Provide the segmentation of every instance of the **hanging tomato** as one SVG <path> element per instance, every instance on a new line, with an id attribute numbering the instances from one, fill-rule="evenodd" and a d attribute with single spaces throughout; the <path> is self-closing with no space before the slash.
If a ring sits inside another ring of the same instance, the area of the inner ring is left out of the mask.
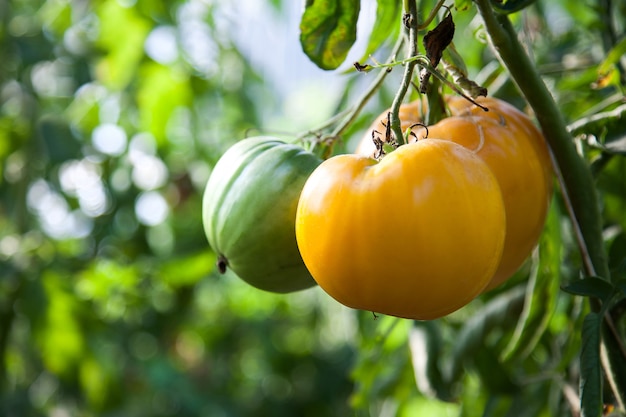
<path id="1" fill-rule="evenodd" d="M 239 277 L 255 287 L 272 292 L 284 293 L 311 287 L 315 284 L 301 259 L 296 243 L 294 226 L 296 209 L 301 189 L 308 176 L 321 162 L 320 158 L 296 145 L 288 144 L 271 137 L 256 137 L 243 140 L 232 146 L 220 159 L 212 172 L 205 189 L 203 200 L 203 225 L 210 245 L 218 255 L 218 267 L 223 271 L 228 267 Z"/>
<path id="2" fill-rule="evenodd" d="M 303 260 L 319 286 L 341 303 L 354 308 L 414 319 L 434 319 L 450 313 L 467 304 L 481 292 L 490 281 L 499 263 L 505 236 L 505 213 L 501 195 L 496 179 L 486 164 L 471 151 L 450 141 L 430 139 L 399 147 L 380 161 L 357 155 L 339 155 L 326 160 L 309 177 L 300 196 L 296 218 L 296 237 Z"/>
<path id="3" fill-rule="evenodd" d="M 451 116 L 433 125 L 428 127 L 428 137 L 448 140 L 458 143 L 471 150 L 487 164 L 497 178 L 503 197 L 507 221 L 507 232 L 501 262 L 486 290 L 493 289 L 507 280 L 523 263 L 528 257 L 536 244 L 542 231 L 552 194 L 552 169 L 550 156 L 545 140 L 530 118 L 511 105 L 501 100 L 493 98 L 478 98 L 478 103 L 489 108 L 487 112 L 461 97 L 447 97 L 447 102 Z M 364 137 L 357 148 L 357 153 L 372 155 L 374 149 L 370 134 Z M 405 126 L 420 122 L 418 109 L 411 113 L 415 118 L 402 121 Z M 425 138 L 426 129 L 417 128 L 413 130 L 417 137 L 411 136 L 410 141 Z M 419 101 L 404 105 L 419 108 Z"/>

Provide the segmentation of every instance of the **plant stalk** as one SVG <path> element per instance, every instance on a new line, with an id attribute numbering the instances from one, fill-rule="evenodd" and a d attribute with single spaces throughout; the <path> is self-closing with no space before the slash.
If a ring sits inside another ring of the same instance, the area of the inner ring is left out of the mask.
<path id="1" fill-rule="evenodd" d="M 568 130 L 563 117 L 550 93 L 540 77 L 535 66 L 518 40 L 517 35 L 507 15 L 497 15 L 491 7 L 489 0 L 474 0 L 485 24 L 489 39 L 497 54 L 533 110 L 550 148 L 553 160 L 564 198 L 568 205 L 571 220 L 579 238 L 578 242 L 584 261 L 586 275 L 599 277 L 611 281 L 602 232 L 602 219 L 594 183 L 590 168 L 577 153 L 573 138 Z M 605 353 L 602 357 L 603 366 L 619 404 L 623 404 L 626 394 L 625 381 L 617 377 L 625 357 L 618 354 L 621 343 L 608 329 L 606 315 L 603 324 L 603 333 L 597 350 Z M 599 312 L 602 307 L 599 301 L 590 298 L 590 304 L 593 311 Z"/>
<path id="2" fill-rule="evenodd" d="M 399 146 L 405 143 L 399 116 L 399 110 L 408 89 L 410 87 L 414 68 L 417 63 L 417 60 L 410 60 L 406 65 L 400 87 L 393 101 L 391 108 L 391 129 Z M 411 58 L 418 55 L 417 39 L 418 33 L 418 20 L 416 0 L 409 0 L 404 2 L 405 8 L 405 14 L 403 20 L 405 23 L 408 34 L 409 51 L 407 58 Z"/>
<path id="3" fill-rule="evenodd" d="M 553 98 L 540 77 L 534 63 L 532 62 L 517 38 L 517 33 L 506 15 L 497 15 L 491 7 L 488 0 L 475 0 L 486 27 L 492 45 L 513 79 L 533 110 L 553 155 L 556 170 L 558 170 L 563 181 L 563 192 L 571 204 L 574 225 L 580 228 L 581 239 L 580 243 L 583 254 L 587 254 L 589 260 L 585 264 L 586 273 L 591 276 L 598 276 L 604 279 L 611 280 L 602 234 L 602 222 L 594 183 L 589 167 L 578 154 L 572 137 L 568 130 L 564 119 Z"/>

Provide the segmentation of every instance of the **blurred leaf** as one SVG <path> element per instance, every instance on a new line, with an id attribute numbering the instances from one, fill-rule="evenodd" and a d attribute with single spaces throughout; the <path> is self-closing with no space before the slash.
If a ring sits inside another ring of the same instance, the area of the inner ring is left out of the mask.
<path id="1" fill-rule="evenodd" d="M 433 321 L 429 321 L 421 322 L 415 321 L 410 330 L 409 337 L 409 345 L 410 349 L 414 375 L 418 389 L 424 394 L 428 396 L 438 398 L 444 401 L 449 401 L 451 398 L 448 385 L 444 383 L 438 361 L 442 350 L 442 343 L 441 336 L 439 332 L 439 322 Z"/>
<path id="2" fill-rule="evenodd" d="M 51 164 L 58 164 L 67 160 L 80 158 L 81 154 L 81 146 L 71 131 L 67 123 L 63 119 L 51 116 L 45 116 L 39 121 L 38 130 L 43 142 L 45 154 L 48 156 Z"/>
<path id="3" fill-rule="evenodd" d="M 483 344 L 480 349 L 475 351 L 471 359 L 477 372 L 480 374 L 482 383 L 484 384 L 491 395 L 501 395 L 505 394 L 510 395 L 519 392 L 519 386 L 513 380 L 509 370 L 498 360 L 498 355 L 493 348 Z"/>
<path id="4" fill-rule="evenodd" d="M 602 381 L 600 357 L 600 338 L 601 316 L 595 313 L 589 313 L 585 318 L 582 329 L 582 348 L 580 358 L 580 373 L 581 371 L 580 381 L 581 417 L 596 417 L 602 415 Z"/>
<path id="5" fill-rule="evenodd" d="M 372 327 L 372 332 L 368 331 L 362 335 L 357 362 L 353 367 L 352 376 L 356 383 L 355 390 L 350 400 L 352 407 L 359 409 L 364 409 L 372 406 L 378 398 L 392 397 L 407 389 L 407 383 L 411 383 L 414 392 L 414 382 L 407 344 L 408 334 L 412 321 L 386 316 L 379 317 L 375 322 L 370 313 L 363 313 L 363 320 Z"/>
<path id="6" fill-rule="evenodd" d="M 623 180 L 626 178 L 626 158 L 613 156 L 608 162 L 601 171 L 597 178 L 597 184 L 601 192 L 604 219 L 607 224 L 619 224 L 626 231 L 626 216 L 623 215 L 626 213 L 626 199 L 623 198 L 626 194 L 626 181 Z"/>
<path id="7" fill-rule="evenodd" d="M 536 0 L 492 0 L 491 3 L 495 11 L 502 14 L 508 14 L 516 12 L 521 10 L 531 5 Z"/>
<path id="8" fill-rule="evenodd" d="M 525 287 L 514 287 L 492 299 L 487 304 L 468 319 L 455 337 L 455 342 L 444 373 L 445 379 L 448 383 L 455 383 L 461 376 L 464 364 L 482 348 L 483 341 L 494 328 L 505 325 L 518 319 L 523 307 L 525 292 Z"/>
<path id="9" fill-rule="evenodd" d="M 115 320 L 123 317 L 132 318 L 132 309 L 139 301 L 142 294 L 140 288 L 141 278 L 139 272 L 139 265 L 126 265 L 107 258 L 95 261 L 79 274 L 79 278 L 76 284 L 76 292 L 82 298 L 93 302 L 97 313 L 105 320 Z"/>
<path id="10" fill-rule="evenodd" d="M 360 0 L 307 0 L 300 24 L 300 42 L 304 52 L 318 67 L 327 70 L 336 69 L 345 59 L 356 38 L 356 32 L 357 22 L 360 10 Z"/>
<path id="11" fill-rule="evenodd" d="M 76 94 L 74 98 L 66 110 L 67 117 L 72 125 L 77 127 L 79 131 L 88 134 L 96 127 L 100 124 L 100 102 L 105 98 L 103 88 L 92 85 L 82 86 Z"/>
<path id="12" fill-rule="evenodd" d="M 472 4 L 472 1 L 470 0 L 455 0 L 454 5 L 455 9 L 458 11 L 464 11 L 470 8 Z"/>
<path id="13" fill-rule="evenodd" d="M 97 361 L 96 357 L 88 356 L 80 363 L 79 375 L 82 388 L 91 407 L 96 410 L 100 410 L 105 407 L 109 394 L 112 372 L 115 368 L 114 364 L 109 364 L 109 367 L 105 367 Z"/>
<path id="14" fill-rule="evenodd" d="M 591 145 L 612 153 L 626 153 L 626 123 L 623 122 L 626 118 L 626 103 L 608 111 L 596 113 L 578 120 L 568 126 L 568 130 L 575 136 L 582 135 L 591 135 L 595 136 L 595 141 Z"/>
<path id="15" fill-rule="evenodd" d="M 506 361 L 516 356 L 524 358 L 530 354 L 546 330 L 555 311 L 558 299 L 560 286 L 559 285 L 562 246 L 560 222 L 560 213 L 557 209 L 557 204 L 553 203 L 550 208 L 536 254 L 533 258 L 533 264 L 529 282 L 527 286 L 527 293 L 523 311 L 518 322 L 514 333 L 506 348 L 502 351 L 501 358 Z"/>
<path id="16" fill-rule="evenodd" d="M 117 90 L 125 88 L 130 82 L 144 53 L 144 41 L 148 34 L 151 27 L 150 23 L 137 13 L 135 8 L 122 6 L 117 0 L 106 0 L 98 6 L 97 12 L 99 23 L 99 36 L 96 44 L 105 52 L 105 56 L 99 61 L 96 67 L 96 76 L 104 85 L 112 89 Z"/>
<path id="17" fill-rule="evenodd" d="M 360 62 L 367 61 L 372 54 L 376 51 L 386 42 L 397 37 L 401 23 L 402 2 L 398 1 L 377 0 L 377 5 L 376 16 L 368 44 L 367 48 Z"/>
<path id="18" fill-rule="evenodd" d="M 46 271 L 41 278 L 45 289 L 47 301 L 44 326 L 38 334 L 38 339 L 43 362 L 48 370 L 54 374 L 64 376 L 71 374 L 81 359 L 85 348 L 85 341 L 83 335 L 83 330 L 78 320 L 78 307 L 77 300 L 69 289 L 66 279 L 53 271 Z"/>
<path id="19" fill-rule="evenodd" d="M 139 104 L 141 129 L 148 132 L 152 133 L 159 143 L 163 145 L 166 135 L 166 129 L 173 113 L 178 107 L 190 105 L 192 94 L 189 83 L 188 76 L 172 68 L 153 63 L 148 63 L 141 68 L 140 81 L 137 98 Z"/>
<path id="20" fill-rule="evenodd" d="M 612 279 L 620 278 L 622 279 L 626 278 L 626 232 L 623 231 L 617 235 L 610 244 L 608 252 L 609 262 L 609 266 L 612 272 Z M 619 288 L 619 279 L 616 284 Z"/>
<path id="21" fill-rule="evenodd" d="M 613 295 L 616 289 L 607 280 L 596 277 L 588 277 L 571 282 L 561 288 L 567 292 L 574 295 L 591 297 L 595 297 L 604 302 L 609 300 Z"/>
<path id="22" fill-rule="evenodd" d="M 626 55 L 626 37 L 620 40 L 622 41 L 617 42 L 609 52 L 603 62 L 599 65 L 598 70 L 598 75 L 600 78 L 604 77 L 615 69 L 615 65 Z M 619 74 L 617 79 L 619 80 Z"/>
<path id="23" fill-rule="evenodd" d="M 195 254 L 182 258 L 175 259 L 165 262 L 159 270 L 158 275 L 163 282 L 168 284 L 174 288 L 184 286 L 192 285 L 209 275 L 215 269 L 216 261 L 216 255 L 212 252 L 206 251 L 202 251 Z"/>
<path id="24" fill-rule="evenodd" d="M 39 17 L 43 22 L 43 26 L 57 37 L 61 37 L 67 29 L 71 26 L 72 16 L 71 4 L 69 2 L 62 0 L 49 0 L 44 2 L 42 7 L 38 12 Z"/>
<path id="25" fill-rule="evenodd" d="M 398 412 L 397 417 L 433 416 L 441 417 L 452 416 L 458 416 L 459 414 L 460 405 L 421 397 L 412 397 L 407 403 L 402 406 Z"/>

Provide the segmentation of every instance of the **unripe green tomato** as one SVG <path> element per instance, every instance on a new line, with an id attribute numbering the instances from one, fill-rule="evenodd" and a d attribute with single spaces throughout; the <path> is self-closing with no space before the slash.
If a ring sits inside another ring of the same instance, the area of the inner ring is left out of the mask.
<path id="1" fill-rule="evenodd" d="M 284 142 L 272 137 L 255 137 L 242 140 L 229 148 L 214 167 L 205 189 L 203 199 L 203 225 L 209 244 L 218 256 L 218 266 L 223 273 L 228 267 L 240 278 L 253 286 L 270 292 L 285 293 L 304 289 L 315 285 L 299 254 L 295 236 L 295 215 L 299 197 L 304 184 L 309 175 L 322 162 L 318 157 L 298 146 Z"/>

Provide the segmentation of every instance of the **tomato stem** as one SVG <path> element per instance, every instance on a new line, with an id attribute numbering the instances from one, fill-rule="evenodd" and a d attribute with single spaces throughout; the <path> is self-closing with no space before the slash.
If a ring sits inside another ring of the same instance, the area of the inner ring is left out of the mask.
<path id="1" fill-rule="evenodd" d="M 571 202 L 573 211 L 572 221 L 580 228 L 582 236 L 578 246 L 585 246 L 589 259 L 585 267 L 588 275 L 599 276 L 605 279 L 610 279 L 610 275 L 602 235 L 602 222 L 596 193 L 590 169 L 583 159 L 577 153 L 572 136 L 568 131 L 563 117 L 552 96 L 540 77 L 535 67 L 517 38 L 517 33 L 506 15 L 498 15 L 492 10 L 489 0 L 476 0 L 477 5 L 492 45 L 534 112 L 554 157 L 556 168 L 561 173 L 563 180 L 563 192 Z"/>
<path id="2" fill-rule="evenodd" d="M 540 126 L 549 145 L 564 199 L 569 207 L 570 217 L 577 233 L 578 243 L 584 262 L 585 272 L 589 275 L 611 280 L 602 233 L 602 220 L 593 179 L 590 168 L 577 152 L 572 136 L 568 130 L 563 116 L 550 93 L 517 37 L 517 34 L 507 15 L 497 15 L 492 8 L 489 0 L 475 0 L 485 26 L 490 41 L 500 59 L 535 113 Z M 626 381 L 618 378 L 624 359 L 623 346 L 617 335 L 611 331 L 611 316 L 604 315 L 603 334 L 596 352 L 600 357 L 600 347 L 605 352 L 616 353 L 602 355 L 602 362 L 614 394 L 621 404 L 625 403 Z M 599 311 L 602 307 L 599 301 L 591 298 L 589 302 L 593 311 Z"/>
<path id="3" fill-rule="evenodd" d="M 403 135 L 399 113 L 400 108 L 411 82 L 414 68 L 417 63 L 417 59 L 413 59 L 418 56 L 417 38 L 418 32 L 417 6 L 415 0 L 409 0 L 404 3 L 405 9 L 405 13 L 403 17 L 403 22 L 408 35 L 409 50 L 405 69 L 400 87 L 393 101 L 391 108 L 391 129 L 399 146 L 405 143 Z"/>

